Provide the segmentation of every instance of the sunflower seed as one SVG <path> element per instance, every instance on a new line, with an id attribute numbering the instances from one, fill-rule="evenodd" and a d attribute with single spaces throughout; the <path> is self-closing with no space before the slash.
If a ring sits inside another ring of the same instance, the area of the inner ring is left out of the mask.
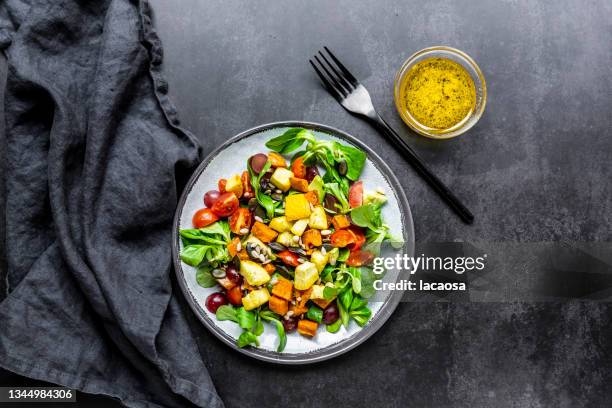
<path id="1" fill-rule="evenodd" d="M 323 236 L 327 236 L 331 234 L 331 230 L 327 229 L 323 229 L 325 230 L 321 230 L 320 234 Z"/>
<path id="2" fill-rule="evenodd" d="M 283 192 L 282 190 L 278 189 L 277 190 L 276 188 L 275 193 L 280 194 L 284 193 Z"/>
<path id="3" fill-rule="evenodd" d="M 325 248 L 326 247 L 321 247 L 321 248 L 320 252 L 324 255 L 326 255 L 327 251 Z"/>
<path id="4" fill-rule="evenodd" d="M 242 242 L 241 244 L 240 240 L 236 246 L 236 251 L 239 252 L 241 251 L 242 247 Z"/>
<path id="5" fill-rule="evenodd" d="M 260 217 L 256 215 L 254 218 L 255 220 L 261 223 L 263 223 L 263 219 Z"/>
<path id="6" fill-rule="evenodd" d="M 305 260 L 307 259 L 302 258 L 298 258 L 298 259 L 297 261 L 301 264 L 307 261 Z"/>
<path id="7" fill-rule="evenodd" d="M 294 243 L 298 243 L 300 241 L 300 237 L 296 235 L 297 236 L 293 236 L 292 240 Z"/>
<path id="8" fill-rule="evenodd" d="M 266 263 L 267 259 L 265 255 L 264 254 L 260 254 L 259 259 L 263 262 L 261 263 Z"/>
<path id="9" fill-rule="evenodd" d="M 296 299 L 297 302 L 298 300 L 298 302 L 302 300 L 300 296 L 299 295 Z"/>
<path id="10" fill-rule="evenodd" d="M 249 229 L 247 228 L 243 228 L 239 230 L 239 233 L 242 235 L 246 235 L 249 231 Z"/>
<path id="11" fill-rule="evenodd" d="M 269 195 L 271 194 L 271 190 L 270 189 L 266 189 L 264 192 L 265 195 Z"/>

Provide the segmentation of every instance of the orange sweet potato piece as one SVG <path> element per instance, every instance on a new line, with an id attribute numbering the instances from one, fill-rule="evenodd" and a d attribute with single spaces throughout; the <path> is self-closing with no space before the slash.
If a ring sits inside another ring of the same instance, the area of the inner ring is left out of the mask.
<path id="1" fill-rule="evenodd" d="M 250 258 L 250 257 L 247 252 L 245 248 L 242 248 L 240 252 L 237 254 L 240 260 L 249 260 Z"/>
<path id="2" fill-rule="evenodd" d="M 336 230 L 340 230 L 346 228 L 347 228 L 351 225 L 349 220 L 348 219 L 345 215 L 335 215 L 332 219 L 332 223 L 334 227 Z"/>
<path id="3" fill-rule="evenodd" d="M 295 190 L 306 193 L 308 190 L 308 186 L 309 184 L 307 180 L 300 178 L 295 177 L 291 177 L 290 179 L 291 187 Z"/>
<path id="4" fill-rule="evenodd" d="M 313 337 L 315 336 L 317 331 L 318 325 L 316 322 L 304 319 L 298 322 L 298 324 L 297 331 L 301 334 L 306 336 Z"/>
<path id="5" fill-rule="evenodd" d="M 320 231 L 316 229 L 309 229 L 303 233 L 302 238 L 302 242 L 304 246 L 308 249 L 315 247 L 320 247 L 322 244 L 322 237 Z"/>
<path id="6" fill-rule="evenodd" d="M 276 269 L 276 268 L 273 264 L 269 263 L 263 266 L 267 273 L 271 275 L 272 275 Z"/>
<path id="7" fill-rule="evenodd" d="M 251 230 L 252 234 L 263 242 L 268 243 L 272 241 L 277 237 L 278 233 L 272 229 L 268 226 L 258 221 L 256 221 Z"/>
<path id="8" fill-rule="evenodd" d="M 230 290 L 236 286 L 237 285 L 226 277 L 225 278 L 217 279 L 218 284 L 227 290 Z"/>
<path id="9" fill-rule="evenodd" d="M 270 310 L 282 316 L 286 314 L 288 310 L 288 301 L 275 296 L 272 296 L 269 300 L 268 305 Z"/>
<path id="10" fill-rule="evenodd" d="M 287 167 L 287 165 L 285 159 L 279 154 L 275 152 L 270 152 L 268 155 L 268 160 L 271 164 L 272 167 Z"/>
<path id="11" fill-rule="evenodd" d="M 315 191 L 308 191 L 305 195 L 305 197 L 309 203 L 313 205 L 313 206 L 317 206 L 320 205 L 320 202 L 318 197 L 318 193 Z"/>
<path id="12" fill-rule="evenodd" d="M 292 312 L 294 317 L 298 317 L 304 314 L 308 311 L 308 308 L 304 306 L 294 305 L 293 304 L 289 307 L 289 311 L 291 311 Z"/>
<path id="13" fill-rule="evenodd" d="M 237 255 L 238 253 L 238 246 L 240 242 L 240 240 L 238 237 L 234 237 L 227 245 L 228 251 L 231 257 L 233 257 Z"/>
<path id="14" fill-rule="evenodd" d="M 293 286 L 292 282 L 284 278 L 279 277 L 277 283 L 273 286 L 272 291 L 273 295 L 288 301 L 292 299 Z"/>

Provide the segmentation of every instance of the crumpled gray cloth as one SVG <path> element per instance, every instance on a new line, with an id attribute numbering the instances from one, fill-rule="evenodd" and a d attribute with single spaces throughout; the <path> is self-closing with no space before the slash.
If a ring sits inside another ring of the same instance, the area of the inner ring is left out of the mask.
<path id="1" fill-rule="evenodd" d="M 125 405 L 134 407 L 187 406 L 218 407 L 222 406 L 177 298 L 181 296 L 171 280 L 171 230 L 177 198 L 182 184 L 201 158 L 201 149 L 193 136 L 179 128 L 174 108 L 167 98 L 167 85 L 161 76 L 162 48 L 152 26 L 148 2 L 123 0 L 1 0 L 0 5 L 0 45 L 9 60 L 5 105 L 6 139 L 5 181 L 7 274 L 9 294 L 0 304 L 0 366 L 21 375 L 120 399 Z"/>

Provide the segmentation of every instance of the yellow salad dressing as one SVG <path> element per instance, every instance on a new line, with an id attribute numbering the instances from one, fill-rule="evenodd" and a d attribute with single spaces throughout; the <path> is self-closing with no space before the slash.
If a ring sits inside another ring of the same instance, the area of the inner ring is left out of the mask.
<path id="1" fill-rule="evenodd" d="M 429 128 L 443 130 L 449 129 L 460 123 L 470 115 L 476 106 L 476 92 L 474 82 L 467 70 L 458 63 L 446 58 L 429 58 L 415 64 L 404 76 L 400 90 L 400 98 L 401 109 L 405 109 L 414 119 L 422 125 Z"/>

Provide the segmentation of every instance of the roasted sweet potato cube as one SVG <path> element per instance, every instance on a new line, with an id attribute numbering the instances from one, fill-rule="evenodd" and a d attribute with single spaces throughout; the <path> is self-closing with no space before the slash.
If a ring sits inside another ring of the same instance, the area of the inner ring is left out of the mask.
<path id="1" fill-rule="evenodd" d="M 310 299 L 310 296 L 312 292 L 312 288 L 303 291 L 297 290 L 295 290 L 294 297 L 295 295 L 296 304 L 301 306 L 305 306 L 306 302 Z"/>
<path id="2" fill-rule="evenodd" d="M 283 316 L 287 313 L 288 309 L 288 301 L 275 296 L 272 296 L 269 300 L 269 301 L 268 305 L 270 310 L 282 316 Z"/>
<path id="3" fill-rule="evenodd" d="M 303 319 L 298 322 L 298 324 L 297 331 L 301 334 L 306 336 L 313 337 L 315 336 L 317 331 L 318 325 L 316 322 L 304 319 Z"/>
<path id="4" fill-rule="evenodd" d="M 269 263 L 264 265 L 264 268 L 268 274 L 272 275 L 275 272 L 276 268 L 273 264 Z"/>
<path id="5" fill-rule="evenodd" d="M 315 190 L 306 192 L 305 197 L 309 203 L 313 205 L 313 206 L 317 206 L 320 205 L 320 202 L 317 191 L 313 191 Z"/>
<path id="6" fill-rule="evenodd" d="M 272 241 L 277 237 L 278 233 L 266 225 L 258 221 L 256 221 L 253 226 L 251 230 L 252 234 L 263 242 L 268 243 Z"/>
<path id="7" fill-rule="evenodd" d="M 226 277 L 223 278 L 219 279 L 217 279 L 218 284 L 224 288 L 224 289 L 229 290 L 236 286 L 237 285 Z"/>
<path id="8" fill-rule="evenodd" d="M 345 215 L 335 215 L 332 219 L 332 223 L 335 229 L 338 230 L 342 229 L 347 228 L 351 225 L 348 219 Z"/>
<path id="9" fill-rule="evenodd" d="M 268 153 L 268 160 L 271 164 L 272 167 L 287 167 L 287 165 L 285 159 L 279 154 L 275 152 L 272 152 Z"/>
<path id="10" fill-rule="evenodd" d="M 295 305 L 291 304 L 288 310 L 292 312 L 294 317 L 298 317 L 304 314 L 308 311 L 308 308 L 304 306 L 296 305 L 298 304 Z"/>
<path id="11" fill-rule="evenodd" d="M 306 193 L 308 190 L 308 186 L 309 184 L 307 180 L 295 177 L 291 177 L 290 179 L 291 187 L 295 190 Z"/>
<path id="12" fill-rule="evenodd" d="M 238 253 L 238 246 L 240 242 L 240 238 L 236 237 L 232 239 L 232 241 L 227 244 L 228 251 L 231 257 L 233 257 L 237 255 Z"/>
<path id="13" fill-rule="evenodd" d="M 273 286 L 272 291 L 273 295 L 288 301 L 292 299 L 293 286 L 292 282 L 284 278 L 279 277 L 277 283 Z"/>
<path id="14" fill-rule="evenodd" d="M 321 299 L 312 299 L 310 300 L 322 309 L 326 309 L 333 301 L 333 299 L 329 300 Z"/>
<path id="15" fill-rule="evenodd" d="M 320 231 L 316 229 L 310 229 L 305 231 L 302 237 L 302 242 L 306 249 L 310 249 L 314 247 L 320 247 L 322 244 L 322 237 Z"/>

